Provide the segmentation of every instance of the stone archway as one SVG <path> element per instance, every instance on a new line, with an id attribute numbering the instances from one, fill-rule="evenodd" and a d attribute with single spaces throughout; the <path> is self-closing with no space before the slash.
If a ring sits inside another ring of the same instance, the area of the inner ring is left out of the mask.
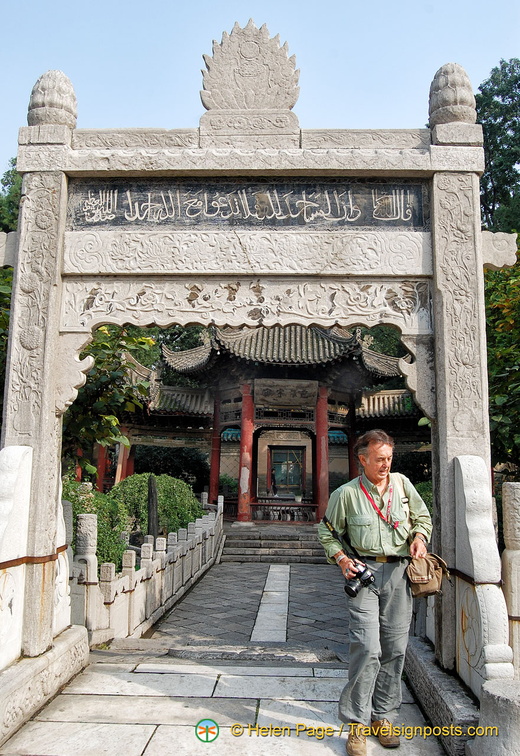
<path id="1" fill-rule="evenodd" d="M 298 97 L 296 62 L 276 40 L 250 22 L 244 30 L 236 26 L 206 60 L 202 98 L 207 111 L 196 130 L 76 130 L 76 101 L 71 83 L 61 72 L 48 72 L 36 83 L 31 97 L 28 126 L 21 129 L 18 168 L 24 175 L 3 434 L 4 452 L 30 488 L 18 493 L 17 514 L 26 523 L 14 541 L 14 492 L 0 511 L 0 567 L 26 587 L 14 597 L 17 637 L 0 667 L 8 666 L 20 655 L 47 658 L 61 636 L 63 647 L 51 693 L 86 659 L 86 639 L 79 629 L 63 632 L 69 622 L 57 584 L 56 564 L 62 548 L 59 499 L 60 419 L 92 363 L 77 358 L 94 328 L 102 323 L 254 325 L 395 325 L 416 361 L 401 364 L 409 386 L 433 426 L 436 495 L 439 509 L 436 519 L 435 547 L 465 579 L 473 595 L 463 605 L 482 615 L 476 652 L 460 672 L 477 693 L 484 678 L 512 675 L 507 652 L 507 616 L 499 586 L 486 584 L 499 582 L 500 564 L 491 538 L 486 541 L 486 577 L 477 573 L 472 551 L 471 497 L 466 496 L 464 461 L 455 486 L 455 460 L 465 457 L 479 460 L 479 494 L 490 522 L 489 456 L 482 267 L 514 262 L 514 240 L 480 232 L 478 177 L 483 168 L 482 129 L 476 125 L 471 86 L 463 70 L 453 64 L 441 68 L 431 87 L 429 129 L 391 131 L 301 130 L 292 109 Z M 458 628 L 456 590 L 448 589 L 436 606 L 435 652 L 443 667 L 452 668 L 465 639 Z M 490 671 L 482 661 L 488 647 L 501 648 Z M 35 661 L 26 686 L 42 673 Z"/>

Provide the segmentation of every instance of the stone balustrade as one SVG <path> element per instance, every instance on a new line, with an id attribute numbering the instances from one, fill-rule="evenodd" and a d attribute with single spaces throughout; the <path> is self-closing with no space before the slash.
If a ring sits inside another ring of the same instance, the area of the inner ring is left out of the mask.
<path id="1" fill-rule="evenodd" d="M 139 637 L 162 617 L 217 560 L 223 543 L 223 502 L 219 501 L 218 511 L 209 513 L 175 533 L 169 533 L 168 537 L 146 538 L 141 548 L 140 565 L 137 570 L 137 553 L 130 548 L 123 553 L 122 572 L 117 575 L 114 563 L 102 563 L 98 571 L 96 552 L 97 527 L 96 514 L 78 515 L 76 547 L 70 580 L 72 623 L 87 627 L 91 647 L 115 638 Z"/>

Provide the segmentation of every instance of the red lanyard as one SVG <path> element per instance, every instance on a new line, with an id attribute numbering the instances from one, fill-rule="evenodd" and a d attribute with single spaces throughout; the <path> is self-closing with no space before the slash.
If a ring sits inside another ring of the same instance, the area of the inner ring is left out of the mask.
<path id="1" fill-rule="evenodd" d="M 370 502 L 377 513 L 386 523 L 390 525 L 395 529 L 400 525 L 398 521 L 391 522 L 390 515 L 392 501 L 393 497 L 393 487 L 391 484 L 389 488 L 389 493 L 386 514 L 386 518 L 376 503 L 374 499 L 365 487 L 362 481 L 362 475 L 359 478 L 359 484 L 361 489 Z"/>

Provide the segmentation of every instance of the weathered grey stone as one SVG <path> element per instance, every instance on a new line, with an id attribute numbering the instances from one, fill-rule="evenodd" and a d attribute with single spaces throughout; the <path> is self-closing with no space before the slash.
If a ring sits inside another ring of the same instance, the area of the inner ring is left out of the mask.
<path id="1" fill-rule="evenodd" d="M 3 232 L 0 232 L 0 265 L 5 266 L 9 265 L 13 267 L 16 265 L 16 257 L 18 242 L 18 234 L 15 232 L 11 232 L 7 234 Z"/>
<path id="2" fill-rule="evenodd" d="M 77 115 L 77 105 L 76 98 L 72 84 L 66 75 L 60 71 L 52 70 L 42 75 L 34 85 L 31 95 L 28 112 L 28 122 L 29 126 L 44 124 L 54 124 L 67 126 L 71 129 L 75 128 Z"/>
<path id="3" fill-rule="evenodd" d="M 482 234 L 484 268 L 493 270 L 497 270 L 503 267 L 515 265 L 517 254 L 517 233 L 508 233 L 483 231 Z"/>
<path id="4" fill-rule="evenodd" d="M 458 122 L 474 124 L 476 120 L 475 100 L 469 79 L 464 69 L 456 63 L 448 63 L 441 67 L 435 75 L 430 88 L 429 112 L 430 116 L 429 121 L 430 129 L 439 124 Z"/>
<path id="5" fill-rule="evenodd" d="M 478 583 L 499 583 L 501 576 L 501 565 L 493 527 L 491 486 L 489 469 L 483 459 L 475 456 L 464 455 L 456 457 L 454 461 L 455 469 L 456 531 L 456 567 Z"/>
<path id="6" fill-rule="evenodd" d="M 432 143 L 438 145 L 452 145 L 483 146 L 483 132 L 481 124 L 464 123 L 460 122 L 439 123 L 432 129 Z"/>
<path id="7" fill-rule="evenodd" d="M 463 734 L 459 736 L 455 734 L 439 737 L 449 756 L 464 756 L 466 743 L 468 738 L 467 731 L 468 727 L 477 725 L 479 712 L 471 697 L 457 678 L 441 670 L 435 660 L 435 653 L 429 644 L 418 638 L 410 638 L 406 655 L 405 670 L 408 683 L 421 703 L 421 707 L 432 724 L 441 727 L 460 727 Z M 456 729 L 448 731 L 456 733 Z"/>
<path id="8" fill-rule="evenodd" d="M 88 664 L 89 649 L 86 628 L 72 627 L 54 639 L 53 648 L 39 657 L 22 659 L 0 672 L 0 745 L 17 730 L 23 722 L 27 719 L 55 694 L 56 690 Z"/>
<path id="9" fill-rule="evenodd" d="M 477 735 L 473 740 L 469 741 L 466 750 L 467 756 L 518 756 L 520 752 L 520 681 L 490 681 L 483 684 L 480 706 L 480 715 L 478 724 Z"/>

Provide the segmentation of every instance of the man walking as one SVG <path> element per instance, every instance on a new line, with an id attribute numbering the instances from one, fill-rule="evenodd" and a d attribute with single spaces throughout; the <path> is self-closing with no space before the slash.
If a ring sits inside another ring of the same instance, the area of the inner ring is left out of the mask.
<path id="1" fill-rule="evenodd" d="M 399 746 L 399 738 L 393 733 L 391 724 L 401 704 L 401 679 L 412 612 L 412 596 L 406 573 L 409 557 L 425 557 L 432 528 L 431 518 L 425 504 L 408 478 L 398 473 L 390 473 L 395 441 L 382 430 L 370 430 L 358 439 L 354 448 L 364 472 L 359 477 L 340 487 L 331 494 L 324 520 L 335 530 L 334 535 L 324 521 L 319 525 L 318 534 L 330 563 L 336 562 L 347 581 L 357 576 L 356 560 L 347 556 L 337 536 L 347 537 L 374 577 L 374 582 L 361 587 L 356 595 L 348 598 L 350 647 L 349 680 L 342 692 L 339 703 L 339 718 L 350 725 L 346 751 L 351 756 L 366 756 L 366 728 L 370 726 L 382 745 L 389 748 Z"/>

